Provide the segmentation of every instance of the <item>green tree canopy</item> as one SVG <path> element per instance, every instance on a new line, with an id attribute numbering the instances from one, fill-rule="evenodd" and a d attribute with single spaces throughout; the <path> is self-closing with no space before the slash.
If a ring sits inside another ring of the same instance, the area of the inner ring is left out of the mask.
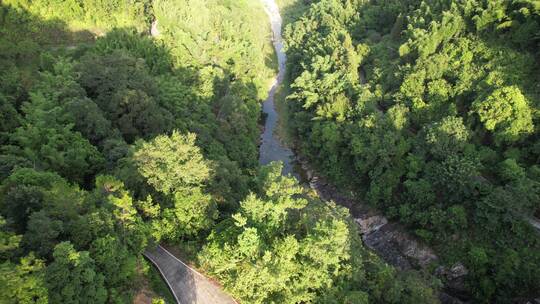
<path id="1" fill-rule="evenodd" d="M 210 174 L 209 162 L 203 158 L 199 148 L 195 144 L 196 136 L 193 134 L 184 135 L 174 130 L 171 136 L 159 136 L 152 140 L 141 144 L 139 149 L 134 153 L 134 159 L 140 174 L 146 178 L 148 183 L 157 190 L 166 194 L 170 194 L 186 188 L 202 186 L 208 179 Z"/>
<path id="2" fill-rule="evenodd" d="M 104 286 L 104 278 L 103 274 L 97 271 L 94 260 L 90 257 L 88 252 L 85 251 L 77 252 L 69 242 L 63 242 L 56 246 L 53 253 L 54 261 L 46 268 L 46 275 L 47 285 L 49 292 L 49 298 L 50 302 L 75 303 L 105 303 L 107 299 L 107 292 Z"/>
<path id="3" fill-rule="evenodd" d="M 514 86 L 495 89 L 489 96 L 478 99 L 472 104 L 472 111 L 476 113 L 486 129 L 493 132 L 498 142 L 514 142 L 533 132 L 534 127 L 531 114 L 531 110 L 528 102 L 520 89 Z"/>

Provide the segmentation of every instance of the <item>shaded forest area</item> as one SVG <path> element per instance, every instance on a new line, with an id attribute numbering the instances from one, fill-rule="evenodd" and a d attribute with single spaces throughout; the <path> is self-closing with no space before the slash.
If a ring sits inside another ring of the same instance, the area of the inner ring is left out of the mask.
<path id="1" fill-rule="evenodd" d="M 266 14 L 258 1 L 117 0 L 97 1 L 4 0 L 0 7 L 0 303 L 129 303 L 141 287 L 156 279 L 140 252 L 162 241 L 180 247 L 199 269 L 219 281 L 241 303 L 437 303 L 440 280 L 418 271 L 398 272 L 362 246 L 357 227 L 346 209 L 321 200 L 291 177 L 281 176 L 280 164 L 258 167 L 260 101 L 264 99 L 276 66 Z M 446 263 L 463 262 L 470 271 L 467 289 L 476 302 L 506 302 L 538 294 L 540 247 L 538 236 L 524 220 L 538 209 L 540 173 L 538 77 L 539 8 L 535 1 L 385 1 L 335 0 L 305 1 L 281 0 L 287 27 L 286 36 L 292 94 L 288 97 L 296 137 L 301 140 L 301 150 L 320 165 L 319 169 L 344 188 L 355 190 L 366 201 L 408 225 L 412 231 L 438 249 Z M 159 36 L 148 36 L 152 22 L 158 23 Z"/>
<path id="2" fill-rule="evenodd" d="M 287 98 L 292 118 L 290 123 L 302 154 L 309 157 L 319 170 L 338 185 L 355 192 L 360 199 L 403 223 L 420 238 L 432 245 L 448 265 L 461 261 L 469 270 L 466 292 L 477 303 L 507 303 L 540 295 L 540 237 L 527 220 L 540 210 L 540 7 L 537 1 L 438 0 L 408 1 L 319 0 L 306 2 L 311 6 L 297 21 L 286 28 L 285 35 L 292 92 Z"/>
<path id="3" fill-rule="evenodd" d="M 259 105 L 273 74 L 273 51 L 268 39 L 268 26 L 257 26 L 266 15 L 259 4 L 248 1 L 67 1 L 40 1 L 3 0 L 0 9 L 0 293 L 0 303 L 129 303 L 149 269 L 140 253 L 149 245 L 162 241 L 176 242 L 204 237 L 216 221 L 229 214 L 248 193 L 258 164 Z M 161 35 L 155 39 L 146 35 L 153 20 L 158 20 Z"/>
<path id="4" fill-rule="evenodd" d="M 198 268 L 221 282 L 224 288 L 243 303 L 368 303 L 436 303 L 437 282 L 428 282 L 417 272 L 399 273 L 363 248 L 356 228 L 346 209 L 321 201 L 292 178 L 281 176 L 280 164 L 257 167 L 260 108 L 276 66 L 267 18 L 259 2 L 214 0 L 208 1 L 165 0 L 147 1 L 39 1 L 3 0 L 0 13 L 0 303 L 130 303 L 141 288 L 163 289 L 140 252 L 162 241 L 180 247 Z M 148 34 L 152 22 L 157 21 L 160 35 L 151 38 Z M 166 299 L 155 297 L 153 303 L 163 303 Z"/>

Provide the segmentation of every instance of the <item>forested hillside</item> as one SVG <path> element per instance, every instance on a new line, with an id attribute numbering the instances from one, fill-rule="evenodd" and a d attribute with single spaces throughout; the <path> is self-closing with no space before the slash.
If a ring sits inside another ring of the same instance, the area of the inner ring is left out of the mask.
<path id="1" fill-rule="evenodd" d="M 158 242 L 203 239 L 215 222 L 230 213 L 248 193 L 257 169 L 259 103 L 273 75 L 273 52 L 269 40 L 269 27 L 261 4 L 250 1 L 115 1 L 42 1 L 6 0 L 0 8 L 0 303 L 128 303 L 142 283 L 142 276 L 149 270 L 140 253 L 148 246 Z M 150 24 L 158 20 L 159 37 L 149 37 Z"/>
<path id="2" fill-rule="evenodd" d="M 201 266 L 220 281 L 228 291 L 243 303 L 313 303 L 336 304 L 349 303 L 353 304 L 378 303 L 438 303 L 437 289 L 440 282 L 427 280 L 424 274 L 414 271 L 400 272 L 383 262 L 373 253 L 364 248 L 355 223 L 346 208 L 338 206 L 331 202 L 324 202 L 290 176 L 281 176 L 281 165 L 274 163 L 261 169 L 255 180 L 256 184 L 252 193 L 242 201 L 236 213 L 216 225 L 199 255 Z"/>
<path id="3" fill-rule="evenodd" d="M 363 246 L 357 226 L 345 208 L 323 200 L 290 176 L 281 176 L 281 165 L 258 166 L 261 103 L 276 72 L 276 59 L 271 43 L 272 34 L 261 2 L 253 0 L 5 0 L 0 3 L 0 303 L 129 303 L 156 278 L 141 253 L 161 242 L 181 250 L 190 263 L 221 283 L 222 287 L 242 303 L 437 303 L 442 282 L 431 275 L 434 269 L 397 271 Z M 424 0 L 367 1 L 359 0 L 279 0 L 285 21 L 290 91 L 287 102 L 297 146 L 332 181 L 400 222 L 436 249 L 444 264 L 464 263 L 469 271 L 463 296 L 479 303 L 506 303 L 540 295 L 540 237 L 526 221 L 540 209 L 540 50 L 540 7 L 535 0 Z"/>
<path id="4" fill-rule="evenodd" d="M 339 185 L 354 191 L 359 198 L 403 223 L 420 238 L 431 244 L 448 265 L 461 261 L 469 269 L 466 290 L 475 303 L 505 303 L 540 295 L 540 238 L 527 221 L 540 207 L 540 7 L 538 1 L 528 0 L 497 1 L 485 0 L 364 1 L 360 0 L 315 0 L 298 21 L 287 27 L 285 36 L 292 93 L 287 97 L 298 148 L 318 166 L 318 170 Z"/>
<path id="5" fill-rule="evenodd" d="M 136 293 L 157 279 L 140 253 L 162 241 L 181 248 L 200 269 L 220 281 L 224 288 L 243 303 L 436 303 L 438 282 L 428 282 L 417 272 L 398 272 L 362 247 L 357 229 L 345 209 L 321 200 L 298 184 L 294 178 L 282 177 L 279 163 L 258 169 L 257 145 L 259 133 L 260 100 L 264 98 L 276 65 L 270 42 L 271 35 L 262 6 L 257 1 L 187 1 L 183 0 L 129 1 L 35 1 L 7 0 L 0 7 L 0 303 L 131 303 Z M 157 24 L 157 35 L 149 36 L 151 24 Z"/>

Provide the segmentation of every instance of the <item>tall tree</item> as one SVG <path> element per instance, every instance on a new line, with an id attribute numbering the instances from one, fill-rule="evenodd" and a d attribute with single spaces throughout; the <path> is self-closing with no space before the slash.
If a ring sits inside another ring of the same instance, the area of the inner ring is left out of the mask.
<path id="1" fill-rule="evenodd" d="M 135 152 L 134 157 L 136 163 L 139 171 L 155 189 L 166 194 L 170 194 L 180 190 L 192 187 L 199 187 L 209 180 L 210 174 L 209 162 L 205 160 L 201 153 L 199 148 L 195 145 L 196 135 L 191 133 L 184 135 L 174 130 L 171 136 L 159 136 L 149 142 L 142 143 L 139 149 Z"/>
<path id="2" fill-rule="evenodd" d="M 76 251 L 71 243 L 64 242 L 57 245 L 54 250 L 53 256 L 54 260 L 46 269 L 46 279 L 50 302 L 55 303 L 105 303 L 107 299 L 107 291 L 104 286 L 104 277 L 102 273 L 98 272 L 94 261 L 86 251 Z"/>

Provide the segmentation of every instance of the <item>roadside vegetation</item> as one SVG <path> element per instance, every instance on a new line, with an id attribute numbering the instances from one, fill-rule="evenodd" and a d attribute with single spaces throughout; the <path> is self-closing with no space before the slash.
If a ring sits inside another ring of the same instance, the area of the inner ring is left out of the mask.
<path id="1" fill-rule="evenodd" d="M 309 195 L 294 179 L 280 176 L 280 164 L 258 168 L 258 149 L 260 104 L 276 71 L 267 17 L 257 1 L 186 1 L 182 0 L 80 2 L 76 1 L 9 1 L 1 3 L 0 20 L 0 245 L 0 303 L 129 303 L 149 286 L 164 299 L 154 298 L 156 304 L 171 300 L 154 270 L 143 260 L 142 251 L 160 242 L 181 246 L 201 269 L 219 280 L 229 292 L 244 303 L 293 302 L 341 303 L 392 302 L 436 302 L 436 292 L 416 273 L 397 276 L 395 270 L 364 249 L 347 210 Z M 158 23 L 159 36 L 151 38 L 148 33 L 152 22 Z"/>
<path id="2" fill-rule="evenodd" d="M 418 271 L 397 271 L 364 247 L 348 209 L 321 200 L 289 176 L 282 176 L 279 162 L 262 167 L 257 164 L 261 106 L 276 70 L 269 26 L 261 2 L 249 0 L 160 0 L 48 1 L 5 0 L 0 5 L 0 303 L 131 303 L 139 291 L 150 286 L 160 298 L 155 303 L 173 300 L 156 272 L 142 257 L 142 251 L 162 242 L 182 248 L 188 258 L 243 303 L 437 303 L 441 282 Z M 540 181 L 538 122 L 538 6 L 532 1 L 397 1 L 391 2 L 350 0 L 280 1 L 286 25 L 289 83 L 281 92 L 281 106 L 300 149 L 332 180 L 403 223 L 444 254 L 444 262 L 462 261 L 471 270 L 467 288 L 476 302 L 504 302 L 532 295 L 539 290 L 540 242 L 524 219 L 538 209 Z M 366 71 L 367 83 L 360 83 L 359 67 Z M 151 26 L 156 21 L 159 35 L 149 36 Z"/>
<path id="3" fill-rule="evenodd" d="M 84 1 L 29 1 L 7 0 L 0 5 L 0 244 L 0 303 L 129 303 L 138 287 L 140 273 L 136 270 L 145 248 L 161 241 L 175 242 L 186 239 L 203 239 L 213 225 L 235 209 L 249 191 L 257 164 L 259 100 L 263 98 L 275 68 L 267 63 L 274 54 L 268 39 L 269 27 L 259 20 L 267 20 L 261 6 L 251 1 L 207 1 L 198 3 L 186 1 Z M 153 20 L 158 20 L 160 35 L 154 38 L 147 36 Z"/>

